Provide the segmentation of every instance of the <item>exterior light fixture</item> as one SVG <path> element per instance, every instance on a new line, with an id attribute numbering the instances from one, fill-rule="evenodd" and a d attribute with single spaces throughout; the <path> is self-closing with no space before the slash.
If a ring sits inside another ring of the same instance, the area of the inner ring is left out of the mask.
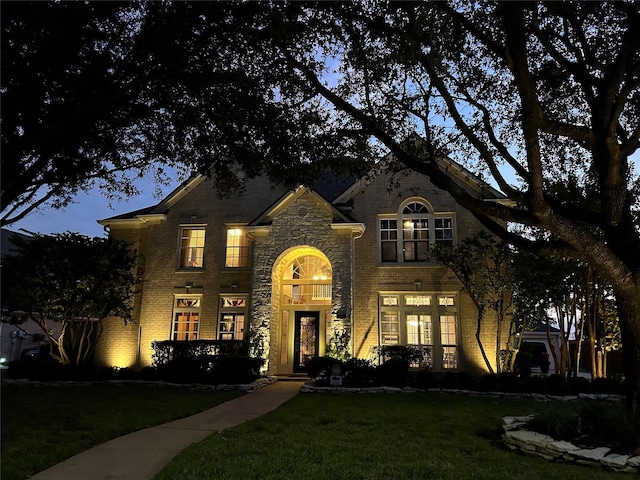
<path id="1" fill-rule="evenodd" d="M 415 280 L 414 282 L 415 290 L 420 292 L 422 284 L 421 280 Z"/>

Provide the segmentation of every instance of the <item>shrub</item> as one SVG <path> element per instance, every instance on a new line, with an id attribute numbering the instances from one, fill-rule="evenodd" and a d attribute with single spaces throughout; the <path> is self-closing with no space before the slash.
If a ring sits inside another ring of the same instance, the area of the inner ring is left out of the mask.
<path id="1" fill-rule="evenodd" d="M 259 373 L 264 361 L 263 359 L 237 355 L 231 355 L 227 356 L 221 355 L 215 358 L 211 372 L 211 378 L 215 384 L 225 383 L 230 384 L 247 383 L 252 381 L 259 377 Z"/>
<path id="2" fill-rule="evenodd" d="M 544 376 L 531 376 L 526 379 L 526 391 L 529 393 L 548 394 L 549 390 L 548 383 L 548 377 Z"/>
<path id="3" fill-rule="evenodd" d="M 591 383 L 591 389 L 593 393 L 602 394 L 608 394 L 615 393 L 616 391 L 615 383 L 612 378 L 601 377 L 594 379 Z"/>
<path id="4" fill-rule="evenodd" d="M 498 383 L 501 391 L 509 393 L 515 392 L 518 390 L 519 384 L 518 376 L 514 373 L 510 372 L 501 372 L 498 376 Z"/>
<path id="5" fill-rule="evenodd" d="M 462 371 L 455 374 L 457 388 L 464 390 L 472 390 L 477 389 L 477 383 L 475 379 L 469 374 Z"/>
<path id="6" fill-rule="evenodd" d="M 570 393 L 576 395 L 580 393 L 585 393 L 589 392 L 590 387 L 590 383 L 588 379 L 583 377 L 570 377 L 568 380 L 568 385 Z"/>
<path id="7" fill-rule="evenodd" d="M 559 409 L 557 405 L 549 406 L 540 404 L 539 412 L 529 424 L 529 428 L 537 432 L 549 435 L 556 439 L 573 442 L 586 447 L 599 447 L 606 446 L 613 449 L 615 453 L 628 454 L 635 450 L 640 444 L 640 410 L 636 403 L 631 409 L 627 408 L 624 402 L 613 403 L 606 401 L 590 401 L 580 404 L 576 404 L 577 408 L 571 402 Z"/>
<path id="8" fill-rule="evenodd" d="M 416 388 L 424 389 L 437 388 L 440 386 L 440 376 L 433 372 L 428 367 L 417 372 L 415 376 L 415 384 Z"/>
<path id="9" fill-rule="evenodd" d="M 338 365 L 342 368 L 343 365 L 341 361 L 337 359 L 331 357 L 325 356 L 321 357 L 317 356 L 308 360 L 305 366 L 309 377 L 312 379 L 325 378 L 329 376 L 333 365 Z"/>
<path id="10" fill-rule="evenodd" d="M 376 348 L 376 353 L 378 357 L 378 362 L 380 364 L 392 359 L 398 359 L 406 361 L 410 365 L 415 364 L 419 364 L 424 361 L 425 353 L 422 348 L 408 345 L 385 345 Z"/>
<path id="11" fill-rule="evenodd" d="M 499 380 L 497 374 L 486 374 L 481 377 L 478 383 L 478 390 L 485 392 L 491 392 L 498 391 L 499 385 Z"/>
<path id="12" fill-rule="evenodd" d="M 357 387 L 364 387 L 372 385 L 375 382 L 376 370 L 369 360 L 354 358 L 352 358 L 343 363 L 343 368 L 344 382 L 346 386 Z"/>
<path id="13" fill-rule="evenodd" d="M 548 375 L 547 383 L 548 383 L 549 394 L 557 396 L 567 395 L 569 392 L 569 387 L 568 383 L 563 375 L 558 374 Z"/>
<path id="14" fill-rule="evenodd" d="M 406 359 L 400 358 L 391 358 L 376 368 L 376 376 L 380 385 L 394 387 L 402 387 L 407 386 L 408 382 L 409 363 Z"/>
<path id="15" fill-rule="evenodd" d="M 445 373 L 441 380 L 441 387 L 447 389 L 457 389 L 457 380 L 455 372 L 449 372 Z"/>
<path id="16" fill-rule="evenodd" d="M 153 351 L 152 358 L 152 364 L 157 367 L 180 357 L 197 357 L 205 355 L 227 355 L 248 356 L 248 346 L 247 342 L 241 341 L 203 340 L 192 340 L 188 341 L 180 340 L 166 340 L 164 341 L 153 341 L 152 346 Z"/>

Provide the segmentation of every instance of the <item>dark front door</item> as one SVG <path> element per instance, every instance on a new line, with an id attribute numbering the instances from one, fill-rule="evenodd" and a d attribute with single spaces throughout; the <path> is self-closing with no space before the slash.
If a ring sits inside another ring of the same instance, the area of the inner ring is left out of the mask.
<path id="1" fill-rule="evenodd" d="M 302 372 L 306 371 L 305 365 L 308 360 L 313 357 L 318 355 L 318 345 L 319 337 L 318 332 L 320 312 L 310 312 L 296 311 L 295 316 L 294 356 L 293 372 Z"/>

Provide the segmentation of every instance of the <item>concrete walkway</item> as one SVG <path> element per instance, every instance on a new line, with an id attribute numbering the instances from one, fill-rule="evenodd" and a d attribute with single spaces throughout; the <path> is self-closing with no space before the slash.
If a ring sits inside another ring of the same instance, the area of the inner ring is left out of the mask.
<path id="1" fill-rule="evenodd" d="M 119 437 L 85 451 L 31 477 L 36 480 L 150 480 L 172 459 L 180 452 L 193 443 L 203 440 L 214 432 L 229 428 L 274 410 L 297 393 L 303 382 L 293 381 L 280 381 L 195 415 Z"/>

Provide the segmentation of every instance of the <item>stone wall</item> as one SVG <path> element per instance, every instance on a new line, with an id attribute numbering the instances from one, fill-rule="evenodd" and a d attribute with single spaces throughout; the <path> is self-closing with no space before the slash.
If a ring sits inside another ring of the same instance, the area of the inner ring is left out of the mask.
<path id="1" fill-rule="evenodd" d="M 275 373 L 280 346 L 279 297 L 280 291 L 278 282 L 287 263 L 297 256 L 296 251 L 310 253 L 316 252 L 328 259 L 332 269 L 332 294 L 331 317 L 336 320 L 339 311 L 350 312 L 352 293 L 351 266 L 352 250 L 352 234 L 341 234 L 332 228 L 333 218 L 332 213 L 317 203 L 312 195 L 302 195 L 295 199 L 280 213 L 273 219 L 268 236 L 256 236 L 254 245 L 251 317 L 252 328 L 263 340 L 267 342 L 265 356 L 268 360 L 268 372 Z M 321 332 L 327 333 L 321 327 Z"/>
<path id="2" fill-rule="evenodd" d="M 547 460 L 578 464 L 605 468 L 623 472 L 640 472 L 640 456 L 623 455 L 612 453 L 610 448 L 606 447 L 588 448 L 581 448 L 569 442 L 556 440 L 548 435 L 526 430 L 527 423 L 534 417 L 531 416 L 518 416 L 514 417 L 504 417 L 503 422 L 503 427 L 505 431 L 503 438 L 504 443 L 512 450 L 520 451 L 525 454 L 538 456 Z"/>

